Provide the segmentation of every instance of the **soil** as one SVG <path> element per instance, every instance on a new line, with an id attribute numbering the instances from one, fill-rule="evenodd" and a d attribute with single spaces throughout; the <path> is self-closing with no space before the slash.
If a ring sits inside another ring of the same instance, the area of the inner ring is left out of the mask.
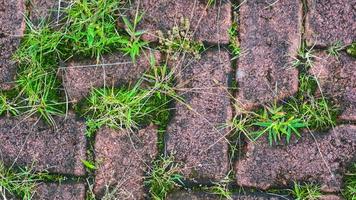
<path id="1" fill-rule="evenodd" d="M 125 15 L 132 18 L 137 10 L 145 12 L 137 30 L 145 30 L 142 40 L 150 41 L 149 50 L 143 51 L 136 62 L 132 62 L 129 56 L 117 51 L 105 55 L 98 61 L 73 55 L 72 59 L 61 64 L 58 76 L 68 97 L 68 116 L 55 118 L 57 127 L 51 127 L 36 116 L 0 116 L 0 160 L 8 167 L 32 167 L 36 172 L 47 171 L 51 174 L 64 176 L 71 180 L 60 183 L 51 180 L 38 186 L 34 199 L 84 200 L 89 188 L 86 179 L 94 186 L 93 190 L 100 200 L 108 187 L 117 199 L 150 199 L 148 189 L 144 183 L 144 179 L 152 169 L 152 161 L 159 158 L 158 141 L 163 143 L 162 154 L 174 156 L 184 178 L 188 191 L 170 191 L 167 199 L 221 199 L 214 195 L 203 192 L 202 186 L 212 184 L 222 180 L 232 171 L 235 176 L 231 188 L 234 192 L 247 187 L 260 193 L 233 194 L 232 199 L 279 199 L 283 197 L 268 194 L 267 189 L 292 188 L 294 182 L 320 184 L 324 193 L 323 199 L 339 199 L 346 168 L 356 161 L 356 61 L 342 49 L 338 58 L 327 55 L 326 49 L 338 40 L 346 45 L 356 41 L 355 0 L 305 0 L 307 10 L 303 11 L 302 0 L 269 0 L 239 1 L 220 0 L 207 7 L 207 0 L 186 1 L 182 0 L 142 0 L 132 2 L 132 10 L 126 10 Z M 238 151 L 242 158 L 232 158 L 231 138 L 232 132 L 228 127 L 234 115 L 241 114 L 241 109 L 250 110 L 277 100 L 282 103 L 298 91 L 298 71 L 292 64 L 303 41 L 307 42 L 308 48 L 313 47 L 315 53 L 314 66 L 308 71 L 317 77 L 322 91 L 315 94 L 317 96 L 322 94 L 340 107 L 341 112 L 337 125 L 324 132 L 317 131 L 303 132 L 300 140 L 294 140 L 288 145 L 278 145 L 270 146 L 266 138 L 262 137 L 254 143 L 243 137 L 233 139 L 242 144 Z M 175 89 L 185 102 L 173 101 L 171 112 L 172 116 L 167 126 L 164 141 L 159 141 L 157 127 L 151 125 L 140 130 L 115 130 L 105 127 L 97 131 L 94 138 L 85 138 L 86 125 L 83 117 L 76 116 L 73 110 L 77 102 L 86 97 L 92 89 L 107 86 L 121 87 L 135 84 L 140 77 L 150 68 L 149 55 L 151 51 L 158 63 L 165 64 L 174 72 Z M 37 25 L 45 16 L 56 22 L 58 15 L 58 8 L 66 5 L 65 1 L 51 0 L 33 0 L 25 6 L 25 0 L 0 0 L 0 92 L 14 88 L 18 66 L 11 59 L 25 32 L 24 12 Z M 157 52 L 158 31 L 167 37 L 174 27 L 180 27 L 184 19 L 189 21 L 189 31 L 194 35 L 190 39 L 204 43 L 206 48 L 199 59 L 184 53 L 179 55 L 177 60 L 172 60 L 163 52 Z M 231 59 L 236 55 L 230 55 L 228 30 L 234 22 L 238 24 L 238 39 L 241 49 L 241 56 L 236 60 Z M 91 160 L 90 151 L 97 169 L 88 174 L 82 161 Z M 124 26 L 118 18 L 118 28 Z"/>

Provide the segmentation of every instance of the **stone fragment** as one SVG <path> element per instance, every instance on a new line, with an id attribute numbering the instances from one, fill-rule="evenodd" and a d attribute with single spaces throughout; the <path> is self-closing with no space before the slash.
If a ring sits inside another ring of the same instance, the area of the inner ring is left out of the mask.
<path id="1" fill-rule="evenodd" d="M 89 94 L 90 90 L 94 88 L 106 86 L 112 86 L 127 85 L 134 84 L 139 79 L 150 69 L 150 52 L 144 52 L 134 64 L 130 57 L 121 53 L 110 54 L 103 57 L 98 65 L 95 60 L 89 60 L 73 61 L 69 63 L 67 67 L 61 68 L 63 71 L 62 75 L 64 87 L 71 102 L 77 102 Z M 160 53 L 156 52 L 152 52 L 156 60 L 156 64 L 160 62 Z"/>
<path id="2" fill-rule="evenodd" d="M 203 53 L 200 60 L 196 60 L 188 56 L 182 58 L 172 66 L 177 73 L 176 77 L 177 81 L 177 89 L 180 96 L 184 99 L 184 103 L 177 102 L 173 117 L 168 126 L 166 134 L 166 141 L 167 151 L 175 157 L 176 161 L 182 163 L 182 171 L 186 178 L 203 182 L 208 181 L 215 181 L 224 178 L 228 170 L 228 142 L 226 138 L 229 132 L 225 125 L 231 120 L 232 116 L 230 104 L 230 96 L 228 92 L 228 85 L 231 69 L 229 54 L 227 51 L 214 49 Z"/>
<path id="3" fill-rule="evenodd" d="M 319 133 L 303 132 L 300 140 L 294 143 L 278 146 L 270 146 L 266 137 L 261 137 L 257 142 L 249 142 L 246 148 L 246 157 L 236 162 L 235 170 L 238 185 L 242 186 L 259 188 L 265 190 L 274 187 L 291 185 L 294 181 L 301 182 L 312 182 L 320 185 L 323 192 L 339 192 L 342 185 L 342 179 L 348 165 L 356 159 L 356 126 L 352 125 L 341 125 L 324 134 Z"/>
<path id="4" fill-rule="evenodd" d="M 16 63 L 12 60 L 12 56 L 18 47 L 20 43 L 20 39 L 19 38 L 9 37 L 5 37 L 1 38 L 0 36 L 0 89 L 3 90 L 9 90 L 13 87 L 17 69 Z"/>
<path id="5" fill-rule="evenodd" d="M 41 183 L 36 189 L 35 196 L 31 199 L 36 200 L 85 200 L 85 196 L 86 192 L 85 185 L 82 183 L 71 183 L 67 184 L 63 183 L 60 184 L 56 183 Z"/>
<path id="6" fill-rule="evenodd" d="M 52 22 L 52 21 L 59 22 L 62 18 L 64 14 L 64 11 L 68 3 L 68 0 L 31 0 L 30 3 L 29 8 L 29 13 L 30 19 L 33 24 L 39 24 L 41 21 L 46 20 Z"/>
<path id="7" fill-rule="evenodd" d="M 300 1 L 296 0 L 290 1 L 244 1 L 240 8 L 240 30 L 241 48 L 242 54 L 238 60 L 236 77 L 238 86 L 238 90 L 237 98 L 241 104 L 241 109 L 251 109 L 260 104 L 264 104 L 272 101 L 276 99 L 282 99 L 293 95 L 298 89 L 298 71 L 290 65 L 296 55 L 300 43 L 302 23 L 302 6 Z"/>
<path id="8" fill-rule="evenodd" d="M 331 194 L 327 194 L 329 195 L 323 195 L 318 199 L 321 200 L 343 200 L 343 198 L 339 196 Z"/>
<path id="9" fill-rule="evenodd" d="M 321 51 L 314 54 L 316 58 L 313 67 L 309 71 L 312 75 L 316 77 L 319 82 L 321 89 L 322 94 L 326 97 L 332 99 L 334 104 L 341 106 L 341 115 L 338 117 L 342 120 L 356 121 L 356 59 L 349 56 L 345 53 L 341 53 L 339 57 L 335 57 L 327 54 L 326 52 Z"/>
<path id="10" fill-rule="evenodd" d="M 95 176 L 95 182 L 94 191 L 96 195 L 103 196 L 106 190 L 114 194 L 116 199 L 145 199 L 144 182 L 145 171 L 147 171 L 151 163 L 157 154 L 157 128 L 151 124 L 149 127 L 140 130 L 136 133 L 131 133 L 127 130 L 116 131 L 108 128 L 102 128 L 96 133 L 95 154 L 96 162 L 99 163 L 99 167 L 96 171 Z"/>
<path id="11" fill-rule="evenodd" d="M 355 10 L 356 2 L 355 0 L 308 0 L 308 11 L 306 17 L 306 37 L 307 45 L 311 46 L 316 45 L 316 46 L 325 47 L 330 46 L 336 42 L 341 42 L 346 45 L 350 44 L 354 41 L 356 41 L 356 14 Z"/>
<path id="12" fill-rule="evenodd" d="M 35 117 L 24 117 L 20 118 L 10 117 L 4 117 L 0 119 L 0 159 L 8 166 L 14 165 L 17 166 L 28 166 L 37 171 L 43 171 L 45 170 L 51 173 L 56 173 L 80 176 L 85 176 L 85 169 L 81 160 L 86 160 L 86 140 L 84 135 L 86 127 L 83 121 L 75 119 L 75 115 L 73 113 L 69 113 L 67 119 L 57 117 L 55 120 L 57 124 L 57 128 L 51 127 L 41 120 Z"/>
<path id="13" fill-rule="evenodd" d="M 132 7 L 137 8 L 144 13 L 143 18 L 138 27 L 138 29 L 145 30 L 146 34 L 142 38 L 149 41 L 157 41 L 158 39 L 157 31 L 162 31 L 163 33 L 167 33 L 172 30 L 174 26 L 180 26 L 182 19 L 189 20 L 189 29 L 193 34 L 194 41 L 195 40 L 212 43 L 216 43 L 225 44 L 229 43 L 229 39 L 228 30 L 231 26 L 231 8 L 232 6 L 230 1 L 226 0 L 222 0 L 217 2 L 216 6 L 207 6 L 207 1 L 195 1 L 177 0 L 173 1 L 161 0 L 143 0 L 141 1 L 136 1 L 134 6 Z M 137 11 L 135 8 L 130 15 L 135 15 Z"/>

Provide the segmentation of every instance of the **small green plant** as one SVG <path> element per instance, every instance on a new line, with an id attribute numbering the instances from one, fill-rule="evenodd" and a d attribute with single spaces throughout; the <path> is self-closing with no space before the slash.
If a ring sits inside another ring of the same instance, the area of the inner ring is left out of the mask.
<path id="1" fill-rule="evenodd" d="M 8 98 L 8 96 L 2 93 L 0 93 L 0 115 L 4 114 L 5 113 L 7 114 L 18 115 L 20 111 L 18 109 L 16 104 Z"/>
<path id="2" fill-rule="evenodd" d="M 292 116 L 288 116 L 287 113 L 282 110 L 283 108 L 282 106 L 278 107 L 275 104 L 271 107 L 265 107 L 263 114 L 259 116 L 257 121 L 252 124 L 260 128 L 260 130 L 253 132 L 254 138 L 257 139 L 266 133 L 268 133 L 268 138 L 270 145 L 277 142 L 282 140 L 282 136 L 286 138 L 287 143 L 289 143 L 292 135 L 296 135 L 297 137 L 301 137 L 299 130 L 301 128 L 306 127 L 306 125 L 301 118 L 296 117 Z"/>
<path id="3" fill-rule="evenodd" d="M 327 51 L 328 51 L 328 54 L 335 57 L 339 57 L 340 53 L 344 48 L 344 45 L 339 41 L 337 42 L 336 42 L 329 47 Z"/>
<path id="4" fill-rule="evenodd" d="M 225 177 L 225 178 L 218 182 L 213 183 L 213 186 L 209 187 L 205 187 L 204 190 L 205 190 L 209 193 L 217 195 L 221 198 L 229 200 L 232 200 L 232 192 L 233 191 L 229 190 L 229 185 L 232 181 L 233 182 L 229 176 L 229 175 Z"/>
<path id="5" fill-rule="evenodd" d="M 344 188 L 342 193 L 346 200 L 356 200 L 356 163 L 353 163 L 353 164 L 349 170 L 345 175 L 344 182 Z"/>
<path id="6" fill-rule="evenodd" d="M 171 31 L 168 31 L 166 38 L 165 36 L 162 32 L 158 32 L 159 41 L 160 45 L 159 49 L 165 52 L 170 55 L 172 55 L 175 53 L 184 52 L 192 54 L 195 58 L 199 59 L 200 58 L 200 54 L 204 49 L 204 45 L 200 42 L 193 41 L 192 37 L 193 39 L 192 33 L 190 30 L 190 23 L 188 19 L 182 18 L 179 26 L 174 26 Z"/>
<path id="7" fill-rule="evenodd" d="M 214 5 L 216 2 L 215 0 L 208 0 L 207 5 L 210 6 Z"/>
<path id="8" fill-rule="evenodd" d="M 313 184 L 309 184 L 301 185 L 295 182 L 293 190 L 290 190 L 291 195 L 296 199 L 294 200 L 318 200 L 321 196 L 322 195 L 320 186 Z"/>
<path id="9" fill-rule="evenodd" d="M 6 197 L 8 194 L 15 197 L 19 197 L 24 200 L 30 200 L 34 193 L 37 185 L 39 181 L 42 181 L 48 178 L 46 173 L 39 173 L 35 174 L 30 168 L 20 168 L 16 171 L 11 169 L 7 169 L 4 164 L 0 160 L 0 196 Z"/>
<path id="10" fill-rule="evenodd" d="M 356 43 L 354 43 L 350 45 L 347 49 L 347 53 L 353 57 L 356 58 Z"/>
<path id="11" fill-rule="evenodd" d="M 233 22 L 232 26 L 228 29 L 229 38 L 230 42 L 229 46 L 232 54 L 234 56 L 233 59 L 237 59 L 240 55 L 241 51 L 239 42 L 238 37 L 238 27 L 237 22 Z"/>
<path id="12" fill-rule="evenodd" d="M 156 160 L 153 164 L 153 169 L 149 172 L 149 176 L 145 182 L 148 186 L 149 188 L 149 192 L 153 200 L 164 200 L 169 192 L 180 184 L 183 184 L 182 181 L 183 176 L 179 174 L 181 173 L 180 172 L 178 164 L 174 163 L 174 159 L 173 156 L 165 157 L 161 156 L 160 159 Z"/>
<path id="13" fill-rule="evenodd" d="M 293 66 L 298 67 L 302 66 L 304 71 L 306 71 L 312 66 L 313 66 L 315 56 L 314 55 L 314 49 L 313 51 L 314 46 L 307 48 L 306 44 L 304 43 L 303 42 L 301 46 L 299 49 L 297 54 L 298 54 L 296 58 L 294 58 L 294 60 L 292 64 Z"/>

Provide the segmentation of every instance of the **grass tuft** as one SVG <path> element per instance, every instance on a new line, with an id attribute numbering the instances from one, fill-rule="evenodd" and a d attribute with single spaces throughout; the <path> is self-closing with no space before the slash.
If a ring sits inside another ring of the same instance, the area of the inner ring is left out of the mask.
<path id="1" fill-rule="evenodd" d="M 356 163 L 353 163 L 353 164 L 349 170 L 346 174 L 344 180 L 344 188 L 342 192 L 342 193 L 346 200 L 356 200 Z"/>
<path id="2" fill-rule="evenodd" d="M 238 38 L 238 27 L 237 22 L 233 22 L 232 26 L 228 29 L 229 38 L 230 42 L 229 47 L 233 56 L 233 60 L 238 58 L 239 57 L 241 53 L 240 44 Z"/>
<path id="3" fill-rule="evenodd" d="M 309 184 L 301 185 L 297 183 L 294 183 L 294 187 L 293 190 L 290 190 L 291 195 L 296 199 L 294 200 L 318 200 L 322 195 L 320 186 L 313 184 Z"/>
<path id="4" fill-rule="evenodd" d="M 176 187 L 180 187 L 178 183 L 183 184 L 182 181 L 183 176 L 181 174 L 180 176 L 180 171 L 177 164 L 174 163 L 174 159 L 173 156 L 166 157 L 162 157 L 154 162 L 153 165 L 152 171 L 150 171 L 146 181 L 145 180 L 145 184 L 149 186 L 149 192 L 153 200 L 164 200 L 169 192 L 175 188 Z"/>
<path id="5" fill-rule="evenodd" d="M 356 58 L 356 43 L 354 43 L 350 45 L 347 49 L 348 50 L 346 50 L 349 55 L 355 58 Z"/>

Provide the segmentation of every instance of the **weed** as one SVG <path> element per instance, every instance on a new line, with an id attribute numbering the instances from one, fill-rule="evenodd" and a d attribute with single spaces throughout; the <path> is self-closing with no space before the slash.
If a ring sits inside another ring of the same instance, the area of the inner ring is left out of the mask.
<path id="1" fill-rule="evenodd" d="M 340 53 L 340 50 L 341 52 L 344 48 L 343 44 L 339 41 L 337 42 L 336 42 L 329 47 L 327 51 L 329 55 L 336 57 L 339 57 Z"/>
<path id="2" fill-rule="evenodd" d="M 15 196 L 20 197 L 25 200 L 30 200 L 32 197 L 35 191 L 35 189 L 39 181 L 46 179 L 47 175 L 46 173 L 39 173 L 35 174 L 30 168 L 21 168 L 17 171 L 9 169 L 8 170 L 0 160 L 0 192 L 3 197 L 6 197 L 7 195 L 11 195 Z"/>
<path id="3" fill-rule="evenodd" d="M 214 0 L 208 0 L 207 5 L 207 6 L 211 6 L 215 4 L 217 2 Z"/>
<path id="4" fill-rule="evenodd" d="M 346 200 L 356 200 L 356 163 L 353 163 L 353 164 L 350 169 L 346 174 L 344 180 L 344 188 L 342 193 Z"/>
<path id="5" fill-rule="evenodd" d="M 321 196 L 322 195 L 320 186 L 313 184 L 309 184 L 301 185 L 297 183 L 294 183 L 294 187 L 293 190 L 290 190 L 291 195 L 296 199 L 294 200 L 316 200 L 320 198 Z"/>
<path id="6" fill-rule="evenodd" d="M 356 43 L 354 43 L 350 45 L 347 49 L 347 53 L 353 57 L 356 58 Z"/>
<path id="7" fill-rule="evenodd" d="M 232 26 L 228 29 L 229 38 L 230 42 L 229 46 L 231 50 L 232 55 L 234 56 L 233 59 L 237 59 L 240 55 L 241 51 L 239 42 L 238 37 L 238 27 L 237 22 L 233 22 Z"/>
<path id="8" fill-rule="evenodd" d="M 117 49 L 121 48 L 123 43 L 129 43 L 129 38 L 125 37 L 121 34 L 120 34 L 116 28 L 116 22 L 121 2 L 116 0 L 97 0 L 93 1 L 81 0 L 75 0 L 65 11 L 66 16 L 65 21 L 65 26 L 62 28 L 65 32 L 64 36 L 69 50 L 74 54 L 81 54 L 99 59 L 102 54 L 108 52 L 112 49 Z"/>
<path id="9" fill-rule="evenodd" d="M 315 58 L 314 53 L 313 46 L 309 48 L 308 49 L 305 43 L 302 43 L 302 44 L 298 51 L 298 55 L 294 60 L 292 64 L 292 66 L 297 67 L 303 66 L 304 67 L 303 70 L 306 71 L 312 66 L 313 66 L 314 58 Z"/>
<path id="10" fill-rule="evenodd" d="M 177 52 L 184 52 L 192 54 L 195 58 L 199 59 L 200 57 L 200 53 L 204 50 L 204 46 L 201 42 L 197 42 L 192 40 L 193 36 L 190 30 L 190 23 L 188 19 L 182 18 L 179 26 L 174 26 L 170 32 L 169 30 L 166 38 L 162 32 L 158 32 L 159 41 L 160 45 L 159 49 L 165 52 L 170 55 L 171 55 Z"/>
<path id="11" fill-rule="evenodd" d="M 232 200 L 232 191 L 229 190 L 229 185 L 232 181 L 228 174 L 225 178 L 218 182 L 215 183 L 214 182 L 212 187 L 206 187 L 203 189 L 210 193 L 217 195 L 221 198 L 229 200 Z"/>
<path id="12" fill-rule="evenodd" d="M 293 133 L 295 136 L 300 137 L 302 136 L 300 134 L 298 130 L 299 129 L 307 126 L 306 125 L 301 118 L 293 116 L 288 116 L 287 113 L 282 110 L 283 106 L 277 107 L 275 103 L 272 107 L 265 107 L 263 114 L 259 116 L 258 120 L 252 124 L 260 128 L 260 130 L 253 132 L 254 138 L 257 139 L 266 133 L 268 133 L 268 139 L 271 146 L 273 142 L 277 143 L 281 140 L 284 135 L 288 144 Z"/>
<path id="13" fill-rule="evenodd" d="M 145 182 L 149 187 L 149 191 L 152 198 L 152 199 L 157 200 L 161 200 L 165 199 L 169 191 L 170 192 L 174 188 L 179 186 L 178 183 L 184 184 L 182 182 L 183 175 L 180 175 L 180 171 L 177 164 L 174 163 L 174 159 L 173 156 L 165 157 L 161 156 L 160 159 L 156 160 L 153 164 L 153 166 L 152 171 L 149 172 L 149 176 Z"/>
<path id="14" fill-rule="evenodd" d="M 10 100 L 6 94 L 0 93 L 0 115 L 4 114 L 5 113 L 7 114 L 18 115 L 20 111 L 18 110 L 17 106 L 14 102 Z"/>

